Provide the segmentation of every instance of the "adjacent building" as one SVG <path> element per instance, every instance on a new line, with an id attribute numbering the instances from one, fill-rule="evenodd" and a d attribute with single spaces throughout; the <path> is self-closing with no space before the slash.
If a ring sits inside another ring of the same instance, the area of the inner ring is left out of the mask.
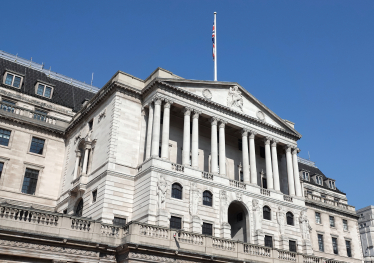
<path id="1" fill-rule="evenodd" d="M 305 263 L 340 262 L 363 262 L 356 215 L 353 207 L 349 206 L 345 194 L 338 190 L 333 179 L 328 178 L 311 162 L 298 157 L 297 141 L 301 138 L 293 123 L 278 116 L 237 83 L 227 82 L 187 80 L 161 68 L 157 69 L 144 81 L 119 70 L 102 88 L 98 89 L 44 69 L 41 65 L 1 52 L 0 56 L 1 98 L 0 121 L 0 165 L 2 169 L 0 186 L 0 256 L 7 262 L 267 262 L 301 262 Z"/>
<path id="2" fill-rule="evenodd" d="M 357 210 L 357 215 L 359 218 L 358 222 L 359 226 L 359 230 L 361 237 L 362 249 L 365 263 L 374 262 L 374 251 L 373 247 L 374 235 L 374 230 L 372 221 L 373 221 L 374 210 L 374 206 L 368 206 L 361 209 Z"/>

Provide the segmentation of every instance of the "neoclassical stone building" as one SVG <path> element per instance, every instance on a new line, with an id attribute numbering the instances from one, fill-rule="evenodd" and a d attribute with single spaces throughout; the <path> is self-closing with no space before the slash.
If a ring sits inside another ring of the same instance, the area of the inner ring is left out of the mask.
<path id="1" fill-rule="evenodd" d="M 305 263 L 340 262 L 363 262 L 356 215 L 343 193 L 336 188 L 335 181 L 324 176 L 314 164 L 298 157 L 297 141 L 301 138 L 293 123 L 278 116 L 237 83 L 226 82 L 187 80 L 161 68 L 156 69 L 147 79 L 142 80 L 120 71 L 115 74 L 104 87 L 98 89 L 44 69 L 41 65 L 0 52 L 1 81 L 0 138 L 0 201 L 0 262 L 232 262 L 301 262 Z M 316 222 L 317 211 L 334 216 L 337 224 L 331 231 L 329 223 Z M 319 237 L 323 233 L 326 249 L 320 249 Z M 345 247 L 341 240 L 351 241 L 351 248 Z"/>

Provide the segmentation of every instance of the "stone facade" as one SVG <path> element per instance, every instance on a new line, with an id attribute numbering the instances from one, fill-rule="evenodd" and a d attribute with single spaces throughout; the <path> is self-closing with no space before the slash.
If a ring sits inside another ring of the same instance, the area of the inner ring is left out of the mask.
<path id="1" fill-rule="evenodd" d="M 362 262 L 357 225 L 357 218 L 348 205 L 345 195 L 336 189 L 322 189 L 302 179 L 302 161 L 298 156 L 297 142 L 301 137 L 290 121 L 283 120 L 236 83 L 186 80 L 158 67 L 145 81 L 118 71 L 100 91 L 71 80 L 71 89 L 90 90 L 82 98 L 80 107 L 72 107 L 24 93 L 6 84 L 1 86 L 0 94 L 14 93 L 14 105 L 8 106 L 9 94 L 2 104 L 0 128 L 11 132 L 8 146 L 0 147 L 0 161 L 4 163 L 0 184 L 0 235 L 0 254 L 5 261 L 36 262 L 280 262 L 320 263 L 325 262 Z M 335 254 L 326 247 L 326 251 L 320 252 L 316 235 L 321 232 L 339 237 L 339 247 L 343 239 L 352 240 L 352 255 Z M 341 233 L 339 223 L 334 230 L 327 230 L 328 225 L 315 225 L 314 211 L 328 212 L 336 217 L 349 220 L 349 231 Z M 335 207 L 309 200 L 309 189 L 322 193 L 328 192 L 344 201 Z M 25 171 L 27 167 L 39 171 L 35 190 L 31 193 L 24 190 L 27 185 Z M 32 137 L 44 139 L 43 153 L 30 153 Z M 47 115 L 37 118 L 39 107 L 30 102 L 38 99 L 49 105 Z M 1 59 L 21 67 L 28 62 L 14 62 L 11 55 L 3 55 Z M 56 96 L 62 87 L 59 83 L 54 83 L 52 96 Z M 29 75 L 22 75 L 26 91 Z M 40 74 L 49 74 L 39 68 Z"/>
<path id="2" fill-rule="evenodd" d="M 374 217 L 374 206 L 368 206 L 363 208 L 356 211 L 359 218 L 358 222 L 360 235 L 362 244 L 362 250 L 364 258 L 364 262 L 366 263 L 373 262 L 374 260 L 374 246 L 373 248 L 374 235 L 373 226 L 372 222 Z"/>

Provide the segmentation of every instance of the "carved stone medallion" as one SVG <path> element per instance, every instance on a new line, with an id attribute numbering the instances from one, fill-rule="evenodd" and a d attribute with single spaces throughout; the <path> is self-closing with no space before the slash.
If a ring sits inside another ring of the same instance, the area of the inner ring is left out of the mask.
<path id="1" fill-rule="evenodd" d="M 265 114 L 261 111 L 259 110 L 256 115 L 258 119 L 262 120 L 263 122 L 265 119 Z"/>
<path id="2" fill-rule="evenodd" d="M 202 93 L 203 95 L 206 99 L 211 100 L 212 98 L 212 94 L 210 90 L 208 89 L 204 89 Z"/>

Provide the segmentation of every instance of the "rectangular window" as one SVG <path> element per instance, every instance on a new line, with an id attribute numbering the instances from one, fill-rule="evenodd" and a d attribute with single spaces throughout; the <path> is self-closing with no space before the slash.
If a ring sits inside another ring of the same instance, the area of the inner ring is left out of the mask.
<path id="1" fill-rule="evenodd" d="M 343 229 L 344 231 L 348 231 L 348 224 L 347 220 L 343 219 Z"/>
<path id="2" fill-rule="evenodd" d="M 15 109 L 14 108 L 13 106 L 17 104 L 16 103 L 12 101 L 4 99 L 2 99 L 2 101 L 1 108 L 6 111 L 11 112 L 13 113 Z"/>
<path id="3" fill-rule="evenodd" d="M 271 247 L 272 248 L 273 247 L 272 236 L 269 236 L 265 235 L 265 246 L 267 247 Z"/>
<path id="4" fill-rule="evenodd" d="M 240 171 L 240 179 L 239 177 L 240 182 L 244 182 L 244 178 L 243 171 Z"/>
<path id="5" fill-rule="evenodd" d="M 319 224 L 321 224 L 321 216 L 319 212 L 316 212 L 315 215 L 316 219 L 316 223 Z"/>
<path id="6" fill-rule="evenodd" d="M 319 234 L 318 235 L 318 241 L 319 251 L 324 252 L 324 248 L 323 235 Z"/>
<path id="7" fill-rule="evenodd" d="M 46 115 L 49 113 L 36 109 L 34 111 L 34 116 L 33 118 L 38 120 L 45 121 L 46 119 Z"/>
<path id="8" fill-rule="evenodd" d="M 347 240 L 345 241 L 346 245 L 347 255 L 348 257 L 352 257 L 351 248 L 351 242 Z"/>
<path id="9" fill-rule="evenodd" d="M 88 122 L 88 127 L 90 132 L 93 128 L 93 118 L 92 120 Z"/>
<path id="10" fill-rule="evenodd" d="M 212 234 L 212 224 L 207 223 L 203 222 L 202 230 L 202 234 L 212 236 L 213 232 Z"/>
<path id="11" fill-rule="evenodd" d="M 321 194 L 321 198 L 325 199 L 326 197 L 326 195 L 325 194 Z"/>
<path id="12" fill-rule="evenodd" d="M 32 140 L 30 148 L 30 152 L 38 154 L 43 154 L 43 150 L 45 141 L 44 139 L 40 139 L 35 137 L 32 137 Z"/>
<path id="13" fill-rule="evenodd" d="M 302 172 L 303 178 L 304 180 L 309 181 L 309 173 L 304 171 Z"/>
<path id="14" fill-rule="evenodd" d="M 320 185 L 322 185 L 322 177 L 320 176 L 316 176 L 316 183 Z"/>
<path id="15" fill-rule="evenodd" d="M 2 162 L 0 162 L 0 179 L 2 174 L 4 163 Z"/>
<path id="16" fill-rule="evenodd" d="M 15 75 L 16 74 L 7 73 L 6 75 L 5 84 L 11 86 L 15 87 L 16 88 L 20 88 L 22 80 L 22 77 Z"/>
<path id="17" fill-rule="evenodd" d="M 9 145 L 10 135 L 11 135 L 11 131 L 3 129 L 0 129 L 0 145 L 7 146 Z"/>
<path id="18" fill-rule="evenodd" d="M 92 201 L 93 203 L 96 202 L 97 196 L 97 189 L 93 191 L 92 192 Z"/>
<path id="19" fill-rule="evenodd" d="M 261 158 L 265 158 L 265 147 L 260 146 L 260 156 Z"/>
<path id="20" fill-rule="evenodd" d="M 333 216 L 329 216 L 330 227 L 335 227 L 335 220 Z"/>
<path id="21" fill-rule="evenodd" d="M 34 195 L 36 190 L 37 181 L 38 179 L 39 171 L 37 170 L 26 168 L 24 179 L 22 187 L 22 193 L 24 193 Z"/>
<path id="22" fill-rule="evenodd" d="M 63 209 L 63 214 L 67 214 L 67 209 L 65 209 L 64 211 Z"/>
<path id="23" fill-rule="evenodd" d="M 296 241 L 289 240 L 289 251 L 294 252 L 296 252 Z"/>
<path id="24" fill-rule="evenodd" d="M 52 90 L 52 88 L 44 84 L 39 83 L 36 90 L 36 94 L 47 98 L 51 98 Z"/>
<path id="25" fill-rule="evenodd" d="M 113 221 L 113 225 L 120 226 L 125 226 L 126 224 L 126 219 L 124 218 L 118 217 L 114 217 Z"/>
<path id="26" fill-rule="evenodd" d="M 330 180 L 329 182 L 329 186 L 331 189 L 335 189 L 335 182 Z"/>
<path id="27" fill-rule="evenodd" d="M 170 221 L 170 228 L 173 229 L 180 229 L 182 228 L 181 224 L 182 226 L 182 219 L 179 217 L 171 216 Z"/>
<path id="28" fill-rule="evenodd" d="M 264 177 L 262 177 L 262 188 L 267 189 L 267 179 Z"/>
<path id="29" fill-rule="evenodd" d="M 242 150 L 242 139 L 238 139 L 238 148 L 241 152 Z"/>
<path id="30" fill-rule="evenodd" d="M 334 254 L 338 254 L 338 247 L 337 238 L 334 238 L 333 236 L 332 240 L 333 252 Z"/>

